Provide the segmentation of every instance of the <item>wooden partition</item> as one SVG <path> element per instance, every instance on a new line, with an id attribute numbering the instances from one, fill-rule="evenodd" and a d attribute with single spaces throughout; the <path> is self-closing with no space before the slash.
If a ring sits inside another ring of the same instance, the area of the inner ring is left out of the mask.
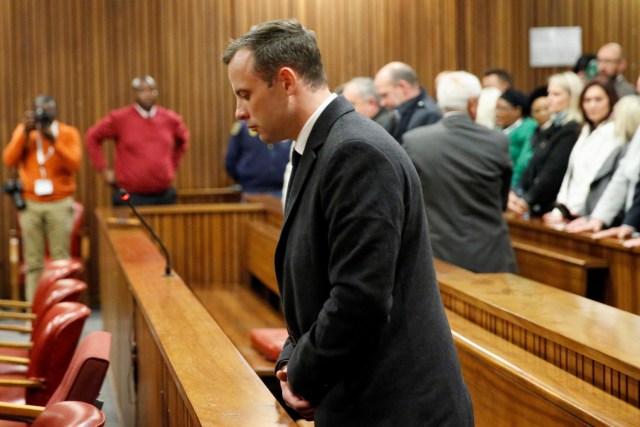
<path id="1" fill-rule="evenodd" d="M 635 314 L 640 314 L 640 261 L 640 248 L 626 248 L 616 239 L 593 240 L 589 234 L 571 234 L 546 225 L 537 219 L 523 219 L 515 216 L 507 215 L 507 220 L 510 230 L 511 236 L 529 244 L 551 247 L 560 252 L 578 253 L 586 256 L 605 260 L 608 266 L 604 280 L 604 303 Z M 553 276 L 553 271 L 548 271 L 549 275 Z"/>
<path id="2" fill-rule="evenodd" d="M 114 214 L 108 209 L 98 214 L 100 229 L 100 265 L 105 329 L 114 335 L 111 373 L 115 386 L 117 399 L 123 415 L 123 426 L 238 426 L 295 425 L 284 413 L 277 402 L 219 327 L 178 275 L 163 277 L 164 259 L 145 231 L 138 226 L 110 224 Z M 136 354 L 136 362 L 132 363 L 132 354 Z"/>
<path id="3" fill-rule="evenodd" d="M 265 214 L 263 205 L 252 203 L 197 204 L 168 206 L 153 206 L 139 207 L 139 211 L 163 241 L 171 257 L 172 266 L 189 286 L 195 290 L 202 286 L 227 286 L 238 283 L 247 283 L 247 274 L 242 254 L 244 242 L 244 220 L 263 219 Z M 119 215 L 124 218 L 134 219 L 133 214 L 127 209 L 119 210 Z"/>

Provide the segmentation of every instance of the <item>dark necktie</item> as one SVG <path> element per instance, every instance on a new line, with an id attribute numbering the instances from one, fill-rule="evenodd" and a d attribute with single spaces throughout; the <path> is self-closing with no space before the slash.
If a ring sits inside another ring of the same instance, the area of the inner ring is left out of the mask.
<path id="1" fill-rule="evenodd" d="M 291 191 L 292 185 L 296 171 L 301 159 L 302 155 L 300 154 L 294 149 L 292 152 L 292 156 L 291 161 L 292 167 L 291 172 L 289 178 L 287 190 L 287 200 Z"/>

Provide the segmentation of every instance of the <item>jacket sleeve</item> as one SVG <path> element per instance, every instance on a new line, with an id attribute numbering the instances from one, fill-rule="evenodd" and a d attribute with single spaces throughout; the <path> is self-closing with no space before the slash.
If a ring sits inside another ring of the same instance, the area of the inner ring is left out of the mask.
<path id="1" fill-rule="evenodd" d="M 75 128 L 71 126 L 65 126 L 65 131 L 60 133 L 55 142 L 55 153 L 64 159 L 67 168 L 71 171 L 77 171 L 80 167 L 82 152 L 80 136 L 79 131 Z"/>
<path id="2" fill-rule="evenodd" d="M 301 336 L 291 355 L 288 365 L 288 377 L 293 391 L 313 403 L 318 403 L 332 386 L 354 370 L 367 354 L 375 349 L 389 320 L 393 302 L 392 293 L 395 285 L 396 263 L 399 255 L 405 205 L 404 175 L 383 152 L 369 144 L 358 141 L 344 141 L 334 152 L 321 176 L 321 202 L 327 223 L 329 297 L 324 303 L 316 320 L 308 331 Z"/>
<path id="3" fill-rule="evenodd" d="M 3 161 L 5 165 L 13 167 L 18 165 L 23 156 L 25 145 L 26 136 L 24 130 L 24 125 L 20 124 L 15 129 L 9 142 L 6 146 L 3 151 Z"/>
<path id="4" fill-rule="evenodd" d="M 228 175 L 236 181 L 238 181 L 237 164 L 240 157 L 241 148 L 238 139 L 242 137 L 244 130 L 243 128 L 240 132 L 235 135 L 231 134 L 228 139 L 227 151 L 225 157 L 225 167 Z"/>
<path id="5" fill-rule="evenodd" d="M 569 157 L 573 147 L 578 137 L 578 134 L 574 126 L 570 123 L 563 126 L 554 137 L 547 142 L 552 144 L 544 165 L 528 190 L 524 196 L 525 199 L 530 206 L 540 203 L 553 202 L 558 192 L 565 173 L 567 168 Z"/>
<path id="6" fill-rule="evenodd" d="M 635 188 L 633 203 L 631 207 L 627 212 L 623 220 L 623 224 L 628 225 L 635 228 L 636 230 L 640 230 L 640 179 Z"/>
<path id="7" fill-rule="evenodd" d="M 89 157 L 93 165 L 97 171 L 101 171 L 107 167 L 105 156 L 101 146 L 103 141 L 106 139 L 117 139 L 118 134 L 117 133 L 115 122 L 111 114 L 101 119 L 86 132 L 86 141 Z"/>
<path id="8" fill-rule="evenodd" d="M 189 146 L 190 134 L 181 116 L 176 114 L 177 120 L 175 129 L 174 134 L 174 148 L 172 158 L 174 168 L 177 168 L 181 160 L 184 156 Z"/>

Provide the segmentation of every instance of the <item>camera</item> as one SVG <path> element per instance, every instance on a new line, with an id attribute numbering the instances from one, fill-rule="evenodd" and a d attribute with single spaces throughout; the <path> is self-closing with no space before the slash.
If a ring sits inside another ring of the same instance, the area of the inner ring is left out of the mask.
<path id="1" fill-rule="evenodd" d="M 42 128 L 50 126 L 53 121 L 53 117 L 49 111 L 41 107 L 39 107 L 34 110 L 34 118 L 35 122 L 40 124 Z"/>
<path id="2" fill-rule="evenodd" d="M 21 181 L 18 179 L 10 179 L 3 184 L 3 191 L 12 198 L 15 205 L 16 209 L 21 210 L 25 209 L 26 205 L 25 201 L 23 197 L 23 189 Z"/>

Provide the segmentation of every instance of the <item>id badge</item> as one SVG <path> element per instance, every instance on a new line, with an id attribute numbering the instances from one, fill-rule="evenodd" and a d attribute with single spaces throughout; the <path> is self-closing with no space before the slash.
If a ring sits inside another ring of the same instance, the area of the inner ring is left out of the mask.
<path id="1" fill-rule="evenodd" d="M 38 196 L 47 196 L 53 194 L 53 182 L 49 179 L 36 179 L 35 182 L 34 193 Z"/>

